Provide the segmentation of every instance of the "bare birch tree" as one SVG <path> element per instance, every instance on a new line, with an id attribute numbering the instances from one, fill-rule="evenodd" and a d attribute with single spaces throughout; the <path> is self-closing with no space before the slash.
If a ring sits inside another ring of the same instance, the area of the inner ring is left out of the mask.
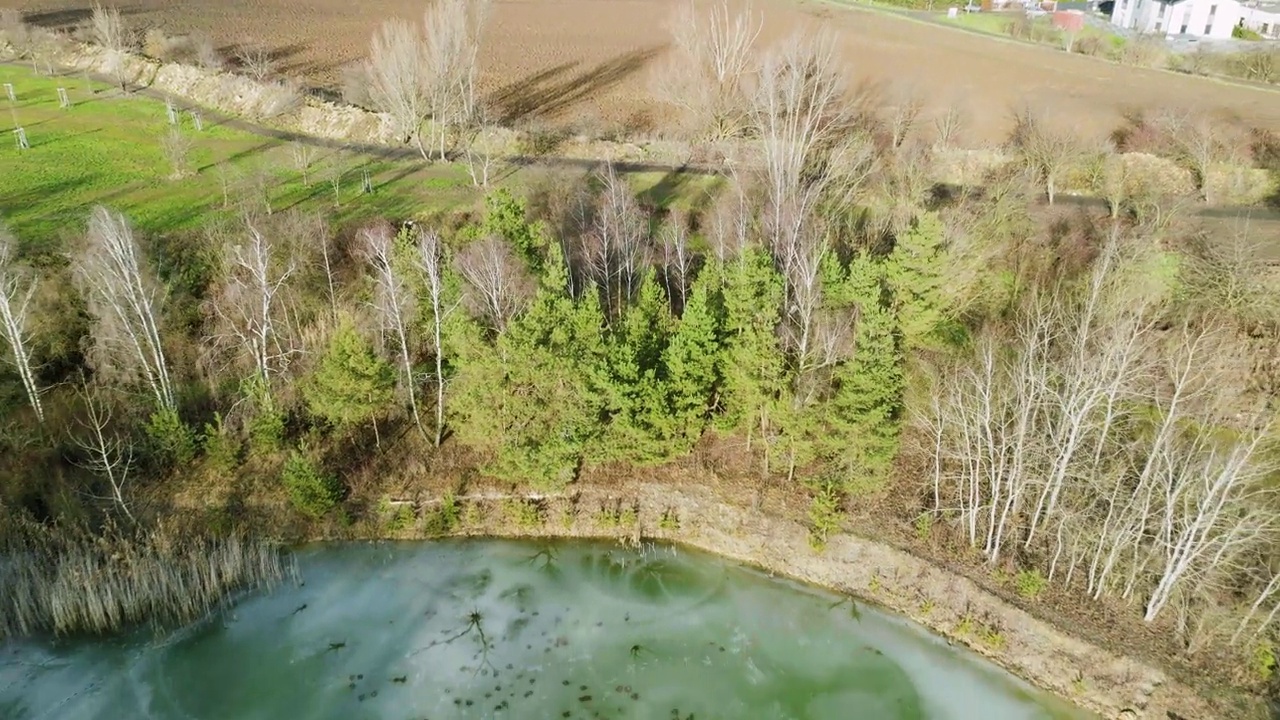
<path id="1" fill-rule="evenodd" d="M 118 8 L 111 6 L 104 7 L 96 1 L 92 7 L 90 20 L 94 41 L 105 51 L 105 70 L 119 86 L 122 93 L 126 92 L 129 77 L 128 62 L 129 53 L 133 46 L 133 40 Z"/>
<path id="2" fill-rule="evenodd" d="M 242 227 L 236 230 L 237 237 L 228 243 L 223 263 L 224 279 L 211 309 L 218 321 L 214 345 L 229 357 L 247 364 L 265 392 L 269 393 L 274 379 L 286 370 L 291 359 L 300 353 L 291 325 L 289 302 L 290 283 L 297 271 L 297 264 L 285 243 L 277 239 L 269 227 L 264 231 L 261 220 L 246 218 Z"/>
<path id="3" fill-rule="evenodd" d="M 753 105 L 753 121 L 760 139 L 766 188 L 766 228 L 773 250 L 800 241 L 829 183 L 836 178 L 826 169 L 840 164 L 831 157 L 839 152 L 838 139 L 847 134 L 852 115 L 833 37 L 828 33 L 798 34 L 769 49 L 763 58 Z"/>
<path id="4" fill-rule="evenodd" d="M 363 254 L 373 273 L 376 288 L 373 307 L 381 323 L 384 336 L 390 338 L 399 362 L 413 420 L 420 431 L 425 435 L 418 409 L 416 388 L 417 382 L 413 367 L 413 354 L 409 339 L 409 328 L 415 313 L 415 299 L 402 269 L 402 261 L 397 258 L 396 237 L 391 226 L 384 222 L 361 230 L 359 236 Z"/>
<path id="5" fill-rule="evenodd" d="M 152 393 L 158 407 L 167 410 L 176 410 L 176 399 L 158 325 L 163 292 L 146 267 L 145 260 L 128 221 L 122 214 L 98 205 L 91 213 L 86 241 L 82 250 L 73 260 L 74 274 L 84 294 L 89 312 L 94 319 L 90 357 L 96 372 L 130 381 L 140 379 Z"/>
<path id="6" fill-rule="evenodd" d="M 438 448 L 442 441 L 444 428 L 444 358 L 443 327 L 446 316 L 454 309 L 444 307 L 444 249 L 442 240 L 435 230 L 429 229 L 419 234 L 418 243 L 418 263 L 426 282 L 427 297 L 430 303 L 432 320 L 432 339 L 435 368 L 434 376 L 436 392 L 436 410 L 434 443 Z"/>
<path id="7" fill-rule="evenodd" d="M 489 0 L 434 0 L 424 15 L 425 32 L 423 54 L 428 70 L 427 99 L 438 158 L 446 159 L 449 133 L 471 125 L 477 116 L 479 100 L 476 91 L 480 38 L 489 8 Z"/>
<path id="8" fill-rule="evenodd" d="M 502 333 L 512 318 L 525 308 L 536 286 L 522 262 L 505 241 L 498 238 L 489 238 L 468 244 L 456 257 L 456 267 L 471 289 L 468 299 L 474 313 L 488 321 L 495 333 Z"/>
<path id="9" fill-rule="evenodd" d="M 427 89 L 430 81 L 428 65 L 424 57 L 421 35 L 415 26 L 403 20 L 385 20 L 372 37 L 369 57 L 365 63 L 369 94 L 372 104 L 387 117 L 391 132 L 405 143 L 416 142 L 424 160 L 429 157 L 420 134 L 423 123 L 428 113 Z"/>
<path id="10" fill-rule="evenodd" d="M 701 14 L 691 1 L 678 7 L 668 24 L 672 46 L 665 61 L 655 70 L 654 85 L 659 97 L 680 109 L 694 133 L 714 141 L 740 136 L 748 129 L 751 105 L 746 85 L 754 62 L 753 47 L 762 27 L 762 19 L 748 7 L 734 13 L 723 0 Z"/>
<path id="11" fill-rule="evenodd" d="M 659 230 L 659 244 L 663 279 L 672 308 L 673 314 L 679 316 L 683 311 L 692 276 L 693 266 L 693 254 L 689 247 L 689 231 L 687 219 L 682 212 L 673 212 Z"/>
<path id="12" fill-rule="evenodd" d="M 610 165 L 603 174 L 604 188 L 600 198 L 593 227 L 583 239 L 583 250 L 593 277 L 601 291 L 605 316 L 612 320 L 617 319 L 635 296 L 644 281 L 651 253 L 648 218 L 644 214 L 627 184 Z"/>
<path id="13" fill-rule="evenodd" d="M 1160 295 L 1134 294 L 1132 286 L 1145 270 L 1141 255 L 1112 236 L 1083 284 L 1058 287 L 1024 309 L 1011 337 L 984 337 L 975 358 L 940 381 L 926 435 L 934 461 L 933 486 L 937 510 L 955 510 L 967 540 L 995 562 L 1015 538 L 1026 556 L 1045 558 L 1050 579 L 1061 576 L 1067 586 L 1080 576 L 1089 597 L 1145 598 L 1145 618 L 1151 622 L 1174 606 L 1184 622 L 1199 596 L 1234 582 L 1242 567 L 1276 536 L 1275 491 L 1265 480 L 1276 472 L 1275 460 L 1261 450 L 1268 424 L 1220 408 L 1224 377 L 1218 365 L 1227 351 L 1213 329 L 1182 324 L 1165 329 Z M 1192 632 L 1204 623 L 1183 622 Z M 1268 602 L 1259 599 L 1251 612 Z"/>
<path id="14" fill-rule="evenodd" d="M 315 160 L 317 152 L 315 147 L 301 140 L 295 140 L 289 145 L 290 158 L 294 167 L 300 174 L 304 188 L 310 188 L 310 171 Z"/>
<path id="15" fill-rule="evenodd" d="M 72 440 L 86 456 L 80 466 L 106 480 L 111 494 L 107 497 L 94 496 L 95 498 L 114 502 L 132 523 L 136 521 L 126 497 L 134 460 L 133 444 L 112 430 L 112 412 L 109 404 L 103 401 L 98 390 L 82 382 L 80 394 L 84 408 L 84 416 L 77 419 L 82 431 L 73 435 Z"/>
<path id="16" fill-rule="evenodd" d="M 29 403 L 39 422 L 44 423 L 44 412 L 29 346 L 29 324 L 31 304 L 36 288 L 36 279 L 16 263 L 16 240 L 4 225 L 0 223 L 0 334 L 9 345 L 11 361 L 20 378 Z"/>

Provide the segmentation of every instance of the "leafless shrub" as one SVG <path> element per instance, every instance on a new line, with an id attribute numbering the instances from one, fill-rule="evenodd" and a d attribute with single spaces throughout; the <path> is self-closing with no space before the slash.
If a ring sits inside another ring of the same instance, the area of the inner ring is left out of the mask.
<path id="1" fill-rule="evenodd" d="M 922 102 L 918 94 L 911 90 L 906 90 L 898 93 L 885 114 L 885 124 L 889 130 L 892 147 L 897 148 L 902 146 L 914 128 L 922 110 Z"/>
<path id="2" fill-rule="evenodd" d="M 1234 59 L 1238 75 L 1247 79 L 1267 83 L 1274 83 L 1280 80 L 1280 50 L 1273 48 L 1260 48 L 1238 54 Z"/>
<path id="3" fill-rule="evenodd" d="M 1076 38 L 1072 44 L 1069 51 L 1092 57 L 1103 57 L 1107 55 L 1111 48 L 1105 37 L 1097 35 L 1085 35 Z"/>
<path id="4" fill-rule="evenodd" d="M 1122 64 L 1147 68 L 1155 68 L 1164 66 L 1168 56 L 1168 50 L 1163 37 L 1144 35 L 1127 40 L 1120 53 L 1119 60 Z"/>
<path id="5" fill-rule="evenodd" d="M 244 74 L 261 84 L 276 74 L 279 69 L 278 62 L 271 51 L 260 45 L 241 46 L 235 53 L 238 69 Z"/>
<path id="6" fill-rule="evenodd" d="M 472 312 L 489 323 L 492 330 L 497 333 L 503 332 L 508 324 L 527 304 L 536 288 L 536 284 L 523 263 L 505 242 L 499 238 L 487 238 L 469 244 L 457 254 L 456 267 L 471 289 L 466 298 Z"/>
<path id="7" fill-rule="evenodd" d="M 1248 332 L 1273 331 L 1280 323 L 1280 285 L 1265 260 L 1266 255 L 1260 243 L 1252 239 L 1246 226 L 1232 233 L 1198 233 L 1189 240 L 1185 250 L 1186 262 L 1179 276 L 1186 284 L 1188 298 L 1197 309 L 1206 313 L 1225 312 L 1235 319 Z"/>
<path id="8" fill-rule="evenodd" d="M 968 115 L 961 105 L 953 103 L 933 120 L 938 145 L 942 147 L 952 147 L 958 143 L 968 123 Z"/>
<path id="9" fill-rule="evenodd" d="M 226 59 L 217 48 L 211 37 L 205 34 L 196 34 L 191 36 L 193 60 L 198 66 L 211 71 L 219 72 L 226 69 L 227 63 Z"/>
<path id="10" fill-rule="evenodd" d="M 198 50 L 196 42 L 192 36 L 169 36 L 161 29 L 157 27 L 152 27 L 147 29 L 143 36 L 142 53 L 149 57 L 164 62 L 195 64 L 198 59 Z"/>
<path id="11" fill-rule="evenodd" d="M 745 84 L 752 62 L 752 50 L 763 23 L 748 7 L 734 14 L 724 0 L 707 11 L 700 14 L 692 2 L 683 3 L 675 12 L 668 26 L 672 41 L 668 56 L 655 72 L 654 85 L 659 97 L 683 111 L 690 130 L 699 136 L 717 140 L 738 136 L 748 128 L 750 103 Z"/>
<path id="12" fill-rule="evenodd" d="M 1067 130 L 1051 127 L 1045 119 L 1027 108 L 1015 115 L 1014 129 L 1011 135 L 1010 144 L 1022 164 L 1036 175 L 1039 181 L 1043 185 L 1048 203 L 1053 204 L 1059 186 L 1082 155 L 1082 148 L 1078 139 Z"/>
<path id="13" fill-rule="evenodd" d="M 26 23 L 22 13 L 14 8 L 0 8 L 0 42 L 8 46 L 10 53 L 19 58 L 25 55 L 30 37 L 31 29 Z"/>
<path id="14" fill-rule="evenodd" d="M 289 78 L 272 81 L 261 85 L 257 92 L 256 103 L 252 111 L 255 117 L 265 120 L 270 119 L 296 111 L 305 104 L 305 92 L 299 81 Z"/>
<path id="15" fill-rule="evenodd" d="M 190 165 L 189 158 L 193 143 L 191 139 L 177 127 L 170 127 L 168 131 L 162 136 L 160 141 L 163 152 L 170 165 L 171 172 L 170 179 L 175 180 L 185 177 L 190 173 Z"/>

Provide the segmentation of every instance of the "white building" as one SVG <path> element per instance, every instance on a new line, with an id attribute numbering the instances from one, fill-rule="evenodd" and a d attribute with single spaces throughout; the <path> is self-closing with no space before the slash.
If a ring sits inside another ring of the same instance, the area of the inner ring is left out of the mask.
<path id="1" fill-rule="evenodd" d="M 1243 3 L 1236 0 L 1116 0 L 1111 18 L 1111 24 L 1141 33 L 1174 36 L 1189 36 L 1219 39 L 1231 38 L 1234 27 L 1243 26 L 1270 38 L 1280 38 L 1280 0 L 1247 0 Z"/>

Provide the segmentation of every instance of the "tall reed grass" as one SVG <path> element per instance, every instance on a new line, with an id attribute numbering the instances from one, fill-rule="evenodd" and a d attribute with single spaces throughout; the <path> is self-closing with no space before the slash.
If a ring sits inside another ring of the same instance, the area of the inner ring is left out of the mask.
<path id="1" fill-rule="evenodd" d="M 5 538 L 0 548 L 0 636 L 51 632 L 57 634 L 110 634 L 141 623 L 169 624 L 186 623 L 201 618 L 238 591 L 271 585 L 296 572 L 274 543 L 235 536 L 220 538 L 186 536 L 159 528 L 131 535 L 113 534 L 102 536 L 22 533 Z"/>

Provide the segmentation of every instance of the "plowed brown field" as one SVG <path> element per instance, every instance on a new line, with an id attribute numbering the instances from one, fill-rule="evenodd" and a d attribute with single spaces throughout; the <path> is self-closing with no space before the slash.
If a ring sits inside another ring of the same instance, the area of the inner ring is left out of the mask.
<path id="1" fill-rule="evenodd" d="M 1049 113 L 1081 132 L 1101 135 L 1116 127 L 1126 111 L 1141 108 L 1200 109 L 1241 124 L 1280 130 L 1280 93 L 1187 76 L 1121 66 L 878 13 L 809 2 L 757 1 L 766 21 L 762 41 L 774 40 L 802 27 L 826 26 L 838 34 L 852 77 L 913 88 L 926 99 L 932 112 L 959 101 L 971 117 L 970 141 L 994 141 L 1005 136 L 1013 109 L 1026 105 Z M 666 40 L 664 26 L 677 0 L 495 0 L 482 47 L 485 88 L 506 122 L 579 120 L 604 126 L 661 126 L 663 110 L 650 100 L 650 71 Z M 286 71 L 337 87 L 342 65 L 363 55 L 371 32 L 386 16 L 416 17 L 425 3 L 417 0 L 127 0 L 119 4 L 137 27 L 160 26 L 169 33 L 206 32 L 222 45 L 261 44 L 276 50 Z M 31 20 L 52 26 L 74 22 L 86 15 L 87 1 L 69 5 L 65 0 L 6 0 L 33 14 Z"/>

